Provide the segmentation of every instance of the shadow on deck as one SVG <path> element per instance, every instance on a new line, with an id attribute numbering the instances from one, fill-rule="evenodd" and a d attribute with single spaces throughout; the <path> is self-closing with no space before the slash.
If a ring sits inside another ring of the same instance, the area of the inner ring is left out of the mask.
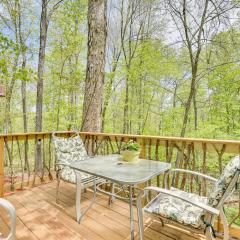
<path id="1" fill-rule="evenodd" d="M 37 239 L 46 240 L 117 240 L 130 239 L 129 222 L 129 213 L 128 204 L 120 200 L 115 200 L 111 206 L 108 205 L 108 197 L 98 193 L 96 202 L 93 207 L 82 220 L 80 226 L 75 220 L 75 186 L 67 183 L 61 183 L 59 199 L 59 204 L 56 204 L 55 198 L 56 182 L 45 184 L 37 187 L 15 193 L 6 197 L 17 209 L 17 239 L 26 240 L 35 240 Z M 188 240 L 205 239 L 204 237 L 187 232 L 168 225 L 161 227 L 161 224 L 152 221 L 146 217 L 145 220 L 146 225 L 145 232 L 145 239 L 148 240 Z M 82 194 L 82 208 L 86 207 L 91 199 L 92 194 L 90 190 Z M 135 223 L 136 239 L 138 239 L 138 234 L 136 208 L 134 213 Z"/>

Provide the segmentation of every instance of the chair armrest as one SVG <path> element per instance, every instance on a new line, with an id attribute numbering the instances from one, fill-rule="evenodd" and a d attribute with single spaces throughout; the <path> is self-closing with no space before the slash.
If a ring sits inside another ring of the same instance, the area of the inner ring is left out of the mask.
<path id="1" fill-rule="evenodd" d="M 215 215 L 219 215 L 220 211 L 219 210 L 201 202 L 192 201 L 188 198 L 182 195 L 177 192 L 169 190 L 156 187 L 152 186 L 148 186 L 150 187 L 147 187 L 139 194 L 138 198 L 141 198 L 144 193 L 146 193 L 146 191 L 153 191 L 164 194 L 177 198 L 189 203 L 206 211 L 210 213 Z"/>
<path id="2" fill-rule="evenodd" d="M 70 164 L 62 163 L 55 163 L 55 166 L 59 167 L 63 166 L 64 167 L 70 167 Z"/>
<path id="3" fill-rule="evenodd" d="M 0 238 L 0 239 L 5 240 L 10 240 L 15 238 L 16 226 L 16 211 L 14 207 L 10 202 L 6 200 L 1 198 L 0 201 L 0 206 L 1 206 L 7 210 L 9 214 L 10 218 L 10 228 L 9 235 L 5 238 Z"/>
<path id="4" fill-rule="evenodd" d="M 215 183 L 216 181 L 217 183 L 218 179 L 212 177 L 201 173 L 189 170 L 183 169 L 172 169 L 170 170 L 166 173 L 164 181 L 165 181 L 165 186 L 167 186 L 167 177 L 168 177 L 170 173 L 175 172 L 179 172 L 186 173 L 197 176 L 204 178 Z"/>

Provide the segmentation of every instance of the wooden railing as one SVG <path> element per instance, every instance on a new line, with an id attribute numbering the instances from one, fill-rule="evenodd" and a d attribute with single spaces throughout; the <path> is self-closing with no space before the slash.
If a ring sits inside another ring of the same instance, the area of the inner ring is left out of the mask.
<path id="1" fill-rule="evenodd" d="M 171 163 L 173 167 L 188 169 L 201 172 L 216 177 L 220 175 L 224 167 L 232 156 L 240 154 L 240 141 L 228 140 L 201 139 L 191 138 L 130 135 L 101 133 L 89 133 L 81 132 L 80 135 L 83 140 L 88 151 L 92 154 L 102 154 L 119 153 L 121 148 L 122 143 L 132 139 L 138 142 L 141 146 L 141 157 L 159 161 L 165 161 Z M 52 132 L 42 132 L 40 133 L 28 133 L 0 135 L 0 196 L 3 196 L 4 191 L 7 191 L 34 185 L 46 181 L 51 181 L 54 177 L 55 156 L 52 147 L 51 140 Z M 192 192 L 196 191 L 205 196 L 210 188 L 205 181 L 200 181 L 200 179 L 184 175 L 177 175 L 171 180 L 174 185 Z M 235 195 L 225 206 L 229 214 L 230 225 L 240 222 L 240 205 L 239 196 Z M 41 145 L 41 160 L 40 164 L 35 161 L 35 151 L 37 143 Z M 159 186 L 163 186 L 163 176 L 155 178 L 149 183 Z M 69 137 L 73 132 L 66 132 L 60 132 L 59 135 L 63 137 Z M 220 223 L 217 230 L 220 230 Z"/>

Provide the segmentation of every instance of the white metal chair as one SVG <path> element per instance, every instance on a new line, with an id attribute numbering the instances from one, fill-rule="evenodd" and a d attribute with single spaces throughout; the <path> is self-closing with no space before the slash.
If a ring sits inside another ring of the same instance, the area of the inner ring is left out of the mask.
<path id="1" fill-rule="evenodd" d="M 8 236 L 3 238 L 1 237 L 0 236 L 0 240 L 13 240 L 15 239 L 16 225 L 16 212 L 14 207 L 10 202 L 6 200 L 1 198 L 0 201 L 0 207 L 2 207 L 7 210 L 8 213 L 10 218 L 10 227 Z M 0 226 L 1 228 L 1 223 Z"/>
<path id="2" fill-rule="evenodd" d="M 75 132 L 71 137 L 67 138 L 60 137 L 56 136 L 57 132 L 52 133 L 52 138 L 54 145 L 56 157 L 57 175 L 57 187 L 56 200 L 58 203 L 60 180 L 74 184 L 76 184 L 76 175 L 73 169 L 70 168 L 70 164 L 74 162 L 76 162 L 84 160 L 89 157 L 88 156 L 84 144 L 81 138 L 80 137 L 78 132 Z M 88 187 L 93 186 L 94 177 L 90 175 L 85 173 L 81 173 L 82 181 L 82 189 L 86 189 Z M 96 179 L 96 182 L 101 182 L 102 180 L 100 179 Z"/>
<path id="3" fill-rule="evenodd" d="M 180 228 L 186 228 L 195 232 L 205 234 L 207 240 L 211 240 L 215 237 L 214 224 L 216 217 L 220 215 L 224 231 L 224 240 L 229 240 L 229 233 L 228 224 L 223 207 L 225 201 L 234 191 L 239 177 L 240 169 L 240 156 L 233 158 L 225 168 L 219 179 L 214 178 L 203 174 L 187 170 L 179 169 L 173 169 L 165 176 L 165 186 L 167 186 L 168 175 L 172 172 L 182 172 L 186 174 L 192 174 L 214 183 L 214 184 L 209 197 L 204 197 L 193 193 L 189 193 L 172 187 L 169 189 L 165 189 L 152 186 L 146 188 L 139 193 L 137 201 L 139 230 L 140 240 L 144 240 L 144 232 L 142 210 L 160 219 L 162 223 L 166 222 L 177 225 Z M 143 196 L 150 191 L 154 191 L 159 194 L 142 209 L 141 202 Z"/>

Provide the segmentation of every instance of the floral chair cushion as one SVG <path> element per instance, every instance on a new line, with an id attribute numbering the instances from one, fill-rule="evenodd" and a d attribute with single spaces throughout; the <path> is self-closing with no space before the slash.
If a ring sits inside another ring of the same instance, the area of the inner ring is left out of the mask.
<path id="1" fill-rule="evenodd" d="M 60 178 L 68 182 L 75 184 L 76 182 L 76 175 L 74 171 L 74 170 L 69 167 L 64 167 L 61 169 L 60 170 L 59 175 L 60 173 Z M 90 178 L 90 175 L 85 173 L 81 172 L 81 177 L 83 182 L 86 179 Z"/>
<path id="2" fill-rule="evenodd" d="M 63 138 L 54 136 L 53 139 L 54 146 L 58 163 L 63 164 L 70 165 L 71 163 L 81 161 L 87 158 L 88 156 L 83 142 L 79 136 L 68 138 Z M 76 183 L 76 175 L 74 171 L 74 170 L 67 166 L 61 166 L 60 164 L 60 178 L 64 180 L 72 183 Z M 90 177 L 90 175 L 83 173 L 81 173 L 82 178 L 83 180 Z"/>
<path id="3" fill-rule="evenodd" d="M 63 138 L 54 136 L 53 139 L 53 141 L 55 148 L 57 159 L 59 163 L 67 164 L 68 165 L 74 162 L 83 160 L 88 156 L 83 142 L 79 136 L 68 138 Z"/>
<path id="4" fill-rule="evenodd" d="M 204 211 L 202 209 L 195 206 L 180 199 L 163 194 L 159 194 L 155 200 L 147 207 L 146 211 L 152 213 L 158 214 L 159 215 L 186 225 L 190 225 L 196 228 L 201 228 L 205 225 L 204 224 L 202 220 L 202 216 L 204 215 Z M 170 190 L 172 191 L 176 191 L 189 199 L 194 202 L 199 201 L 197 202 L 207 203 L 208 199 L 205 197 L 200 196 L 196 194 L 182 191 L 175 188 L 171 188 Z"/>
<path id="5" fill-rule="evenodd" d="M 237 172 L 238 171 L 240 170 L 240 156 L 236 156 L 231 160 L 225 168 L 219 179 L 215 184 L 213 190 L 212 190 L 210 195 L 208 204 L 214 207 L 216 207 L 223 196 L 228 187 L 228 186 Z"/>

